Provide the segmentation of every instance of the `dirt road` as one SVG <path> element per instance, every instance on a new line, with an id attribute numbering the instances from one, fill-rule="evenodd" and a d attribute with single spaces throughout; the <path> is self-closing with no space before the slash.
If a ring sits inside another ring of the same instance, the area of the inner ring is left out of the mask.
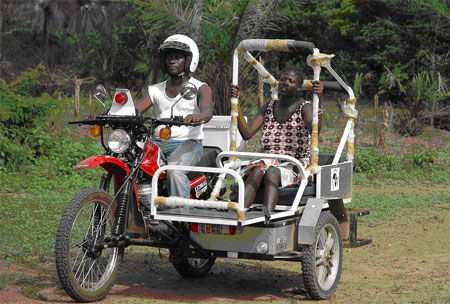
<path id="1" fill-rule="evenodd" d="M 343 272 L 340 284 L 333 299 L 322 303 L 450 303 L 450 203 L 439 205 L 433 209 L 404 209 L 379 225 L 372 227 L 363 224 L 360 228 L 360 234 L 373 239 L 373 244 L 362 248 L 345 250 Z M 293 262 L 269 262 L 234 260 L 227 259 L 217 261 L 210 275 L 204 278 L 192 280 L 186 280 L 179 277 L 167 259 L 167 252 L 161 252 L 162 260 L 157 250 L 132 249 L 128 249 L 122 272 L 109 296 L 102 303 L 273 303 L 312 303 L 307 298 L 302 286 L 300 275 L 300 264 Z M 15 283 L 0 290 L 0 303 L 64 303 L 73 302 L 58 285 L 53 266 L 26 268 L 0 260 L 1 276 L 16 276 Z"/>

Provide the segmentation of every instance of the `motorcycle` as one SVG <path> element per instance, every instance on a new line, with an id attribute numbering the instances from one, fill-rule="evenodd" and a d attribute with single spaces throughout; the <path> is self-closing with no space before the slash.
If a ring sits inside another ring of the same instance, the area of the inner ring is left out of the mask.
<path id="1" fill-rule="evenodd" d="M 311 162 L 307 167 L 296 158 L 287 155 L 239 151 L 237 128 L 238 98 L 231 98 L 231 116 L 217 117 L 217 129 L 205 134 L 203 155 L 197 166 L 166 165 L 157 142 L 170 138 L 171 128 L 175 126 L 196 126 L 200 123 L 185 123 L 181 117 L 172 116 L 168 119 L 158 119 L 137 115 L 130 92 L 124 89 L 117 89 L 111 106 L 107 114 L 98 115 L 91 119 L 70 122 L 79 125 L 91 125 L 90 135 L 100 135 L 106 154 L 91 157 L 79 163 L 76 169 L 92 169 L 100 166 L 108 172 L 101 177 L 99 188 L 80 190 L 65 209 L 57 232 L 55 249 L 57 272 L 63 288 L 74 299 L 83 303 L 104 299 L 116 279 L 124 254 L 124 248 L 132 245 L 168 248 L 170 253 L 169 260 L 180 275 L 187 278 L 205 276 L 218 258 L 225 258 L 300 262 L 303 286 L 311 299 L 321 300 L 332 298 L 338 285 L 342 268 L 344 239 L 348 238 L 349 247 L 364 246 L 372 241 L 357 239 L 357 217 L 369 214 L 368 210 L 344 207 L 352 201 L 352 183 L 356 110 L 354 92 L 331 67 L 330 60 L 334 55 L 323 54 L 310 42 L 287 40 L 249 39 L 241 41 L 233 55 L 233 84 L 238 85 L 239 54 L 255 68 L 264 81 L 271 85 L 271 97 L 277 99 L 278 81 L 251 55 L 249 51 L 308 51 L 307 64 L 313 68 L 315 81 L 319 79 L 321 67 L 325 67 L 350 96 L 342 105 L 342 111 L 348 120 L 336 151 L 332 154 L 319 153 L 318 131 L 311 133 Z M 259 191 L 249 209 L 244 207 L 245 190 L 243 177 L 247 164 L 259 159 L 270 159 L 291 163 L 301 177 L 301 182 L 292 187 L 280 188 L 275 211 L 267 218 L 263 210 L 264 195 Z M 168 170 L 186 170 L 190 174 L 191 198 L 169 197 L 165 176 Z M 181 86 L 179 95 L 185 98 L 196 98 L 196 87 L 187 83 Z M 313 95 L 313 126 L 318 128 L 319 98 Z M 104 105 L 106 90 L 99 86 L 94 97 Z M 228 186 L 235 198 L 226 198 L 224 191 Z M 105 132 L 108 128 L 112 130 L 105 145 Z M 341 158 L 345 146 L 347 160 Z M 238 187 L 229 184 L 232 177 Z"/>
<path id="2" fill-rule="evenodd" d="M 57 233 L 55 250 L 57 271 L 64 290 L 74 299 L 82 302 L 99 300 L 104 298 L 113 284 L 123 259 L 124 248 L 131 245 L 153 246 L 171 249 L 171 261 L 178 272 L 184 277 L 198 277 L 208 272 L 214 263 L 215 258 L 186 258 L 176 253 L 189 240 L 184 236 L 189 228 L 184 224 L 152 220 L 150 209 L 151 184 L 155 171 L 166 163 L 153 133 L 159 128 L 159 140 L 169 139 L 172 126 L 197 126 L 202 123 L 185 123 L 182 117 L 171 115 L 170 119 L 158 119 L 137 115 L 130 92 L 125 89 L 117 89 L 110 109 L 107 114 L 98 115 L 91 119 L 68 122 L 72 124 L 91 126 L 89 132 L 92 136 L 100 136 L 102 144 L 106 151 L 104 155 L 90 157 L 76 165 L 75 169 L 92 169 L 101 167 L 108 172 L 102 176 L 99 188 L 81 190 L 73 198 L 63 213 Z M 191 172 L 188 176 L 190 180 L 190 199 L 206 199 L 211 193 L 211 185 L 217 175 L 195 172 Z M 220 151 L 215 148 L 206 148 L 199 164 L 215 167 L 215 157 Z M 196 86 L 185 82 L 181 87 L 178 98 L 192 99 L 197 97 Z M 156 178 L 160 194 L 169 195 L 164 172 Z M 98 86 L 94 96 L 104 107 L 107 94 L 103 86 Z M 106 129 L 112 129 L 106 145 L 104 138 Z"/>

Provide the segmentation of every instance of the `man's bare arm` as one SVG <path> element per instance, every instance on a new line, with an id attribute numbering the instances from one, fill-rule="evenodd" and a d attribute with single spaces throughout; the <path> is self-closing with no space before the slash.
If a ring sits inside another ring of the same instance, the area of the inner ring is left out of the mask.
<path id="1" fill-rule="evenodd" d="M 143 97 L 135 106 L 139 113 L 141 113 L 141 114 L 147 111 L 153 104 L 151 99 L 150 96 L 146 95 L 148 96 Z"/>
<path id="2" fill-rule="evenodd" d="M 206 123 L 210 121 L 212 117 L 213 111 L 212 95 L 211 88 L 207 85 L 205 84 L 200 87 L 198 91 L 199 97 L 199 105 L 200 113 L 198 114 L 191 114 L 186 116 L 185 121 L 186 122 L 202 122 Z"/>

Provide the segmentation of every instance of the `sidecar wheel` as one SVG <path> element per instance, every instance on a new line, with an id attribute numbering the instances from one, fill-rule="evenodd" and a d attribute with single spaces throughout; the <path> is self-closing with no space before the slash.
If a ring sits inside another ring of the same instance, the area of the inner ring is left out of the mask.
<path id="1" fill-rule="evenodd" d="M 124 248 L 104 248 L 100 244 L 110 235 L 114 221 L 114 211 L 111 207 L 112 198 L 102 189 L 83 189 L 75 196 L 64 211 L 57 231 L 55 248 L 56 266 L 59 279 L 64 289 L 74 300 L 82 302 L 92 302 L 104 299 L 112 286 L 118 274 L 124 252 Z"/>
<path id="2" fill-rule="evenodd" d="M 341 236 L 337 219 L 329 212 L 326 211 L 321 213 L 315 228 L 316 235 L 314 244 L 306 246 L 303 250 L 302 255 L 302 278 L 309 297 L 315 300 L 323 300 L 331 298 L 335 291 L 339 282 L 342 266 L 343 248 Z"/>
<path id="3" fill-rule="evenodd" d="M 174 264 L 173 265 L 176 270 L 182 277 L 187 278 L 199 278 L 205 276 L 211 269 L 215 262 L 215 258 L 211 259 L 193 258 L 182 258 L 181 262 Z"/>

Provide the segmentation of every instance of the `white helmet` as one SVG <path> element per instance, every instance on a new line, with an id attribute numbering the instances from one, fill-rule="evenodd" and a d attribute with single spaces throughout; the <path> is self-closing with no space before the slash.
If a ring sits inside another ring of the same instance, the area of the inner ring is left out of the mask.
<path id="1" fill-rule="evenodd" d="M 164 56 L 167 51 L 173 49 L 181 51 L 187 55 L 186 59 L 185 72 L 189 73 L 189 72 L 193 73 L 196 69 L 198 64 L 199 58 L 199 52 L 198 48 L 196 44 L 192 39 L 187 36 L 179 34 L 177 34 L 169 37 L 161 44 L 158 50 L 162 60 L 164 60 Z M 165 68 L 165 64 L 161 65 L 166 69 Z"/>

